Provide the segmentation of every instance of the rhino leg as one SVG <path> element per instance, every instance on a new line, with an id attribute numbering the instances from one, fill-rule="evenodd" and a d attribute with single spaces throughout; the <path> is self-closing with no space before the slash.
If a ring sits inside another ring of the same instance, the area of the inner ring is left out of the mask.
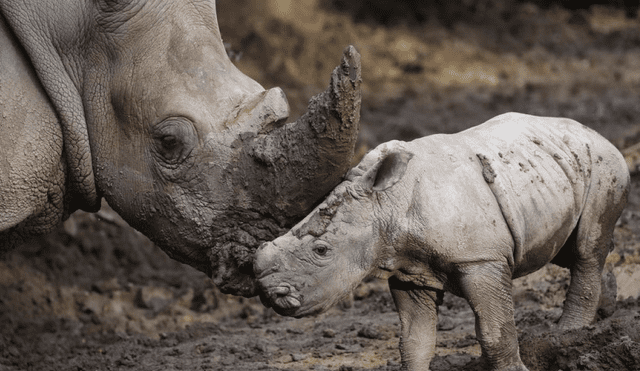
<path id="1" fill-rule="evenodd" d="M 608 270 L 603 273 L 606 257 L 613 248 L 613 234 L 616 222 L 626 202 L 626 186 L 601 189 L 606 187 L 601 183 L 594 186 L 576 229 L 558 255 L 552 262 L 570 269 L 571 279 L 559 325 L 563 329 L 570 329 L 583 327 L 593 323 L 600 306 L 600 312 L 605 316 L 612 313 L 615 308 L 616 287 L 615 278 Z"/>
<path id="2" fill-rule="evenodd" d="M 401 327 L 401 333 L 400 348 L 402 364 L 402 370 L 416 371 L 421 370 L 429 370 L 430 363 L 435 354 L 437 317 L 437 306 L 442 303 L 443 292 L 424 289 L 391 277 L 389 281 L 389 286 L 400 317 Z"/>
<path id="3" fill-rule="evenodd" d="M 481 346 L 483 355 L 489 363 L 489 369 L 504 371 L 526 371 L 527 369 L 520 359 L 517 334 L 514 318 L 514 309 L 512 295 L 512 287 L 511 272 L 506 261 L 504 262 L 491 262 L 469 265 L 459 268 L 458 280 L 453 291 L 468 301 L 475 315 L 476 335 Z"/>
<path id="4" fill-rule="evenodd" d="M 601 293 L 606 293 L 606 283 L 601 274 L 607 254 L 593 254 L 594 250 L 599 248 L 608 251 L 612 243 L 605 243 L 606 248 L 596 241 L 589 241 L 590 234 L 601 242 L 604 238 L 591 233 L 585 233 L 574 241 L 570 241 L 562 248 L 573 252 L 573 259 L 569 261 L 554 260 L 553 262 L 570 269 L 571 275 L 569 288 L 567 292 L 562 315 L 559 321 L 560 329 L 572 329 L 587 326 L 594 321 L 598 306 Z"/>

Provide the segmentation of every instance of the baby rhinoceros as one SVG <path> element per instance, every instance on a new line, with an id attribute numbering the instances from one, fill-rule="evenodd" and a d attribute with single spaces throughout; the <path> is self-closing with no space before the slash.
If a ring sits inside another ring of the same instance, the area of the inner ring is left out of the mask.
<path id="1" fill-rule="evenodd" d="M 382 144 L 369 153 L 313 212 L 286 234 L 260 247 L 256 253 L 254 269 L 262 290 L 262 300 L 280 314 L 298 317 L 321 313 L 344 297 L 368 275 L 386 275 L 398 311 L 402 328 L 400 346 L 404 370 L 428 370 L 436 345 L 437 307 L 445 290 L 466 299 L 475 315 L 477 337 L 491 370 L 527 370 L 519 355 L 512 297 L 512 279 L 531 273 L 551 262 L 570 269 L 571 279 L 559 325 L 563 329 L 585 326 L 594 320 L 605 281 L 602 274 L 605 258 L 612 248 L 614 226 L 626 203 L 630 179 L 624 159 L 614 146 L 594 131 L 572 120 L 510 113 L 499 116 L 481 125 L 453 135 L 433 135 L 409 142 L 393 141 Z"/>

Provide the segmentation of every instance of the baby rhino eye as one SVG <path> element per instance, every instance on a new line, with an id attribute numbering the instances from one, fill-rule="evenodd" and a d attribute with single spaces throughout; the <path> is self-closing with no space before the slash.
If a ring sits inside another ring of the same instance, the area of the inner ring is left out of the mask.
<path id="1" fill-rule="evenodd" d="M 328 251 L 328 247 L 323 245 L 316 245 L 313 247 L 313 251 L 316 255 L 321 256 L 326 256 L 326 255 Z"/>

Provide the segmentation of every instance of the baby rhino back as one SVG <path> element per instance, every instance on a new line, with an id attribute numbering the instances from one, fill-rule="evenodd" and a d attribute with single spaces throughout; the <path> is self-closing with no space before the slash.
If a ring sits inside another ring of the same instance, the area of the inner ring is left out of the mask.
<path id="1" fill-rule="evenodd" d="M 514 277 L 527 274 L 540 268 L 558 253 L 577 226 L 585 210 L 605 212 L 608 206 L 599 202 L 603 198 L 609 198 L 612 205 L 620 204 L 626 194 L 629 176 L 625 162 L 618 150 L 598 133 L 572 120 L 566 119 L 537 117 L 519 114 L 506 114 L 497 117 L 485 124 L 460 134 L 463 140 L 475 153 L 482 166 L 483 178 L 493 193 L 513 239 Z"/>

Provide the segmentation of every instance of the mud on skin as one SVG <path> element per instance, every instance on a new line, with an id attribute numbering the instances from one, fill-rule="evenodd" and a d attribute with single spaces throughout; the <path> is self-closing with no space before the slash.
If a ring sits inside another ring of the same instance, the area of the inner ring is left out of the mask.
<path id="1" fill-rule="evenodd" d="M 568 10 L 556 4 L 549 10 L 529 3 L 493 2 L 496 6 L 462 8 L 462 2 L 443 3 L 437 6 L 456 8 L 421 23 L 399 24 L 419 13 L 399 3 L 394 5 L 396 21 L 384 23 L 371 5 L 383 1 L 351 1 L 347 6 L 367 10 L 363 16 L 336 8 L 333 1 L 308 1 L 305 8 L 275 6 L 271 0 L 219 0 L 217 6 L 223 41 L 242 58 L 232 60 L 242 72 L 266 87 L 281 86 L 286 93 L 294 118 L 306 112 L 310 96 L 324 89 L 345 45 L 354 44 L 362 55 L 363 101 L 360 156 L 380 143 L 394 139 L 409 140 L 431 134 L 457 132 L 502 113 L 515 110 L 543 116 L 570 117 L 598 131 L 622 150 L 638 142 L 637 121 L 640 111 L 637 103 L 638 17 L 626 17 L 623 9 L 579 3 L 583 10 Z M 400 369 L 398 316 L 386 281 L 367 281 L 355 289 L 353 298 L 314 318 L 293 319 L 279 316 L 256 300 L 221 295 L 206 276 L 169 258 L 140 234 L 115 222 L 103 209 L 99 214 L 75 213 L 64 228 L 9 253 L 0 266 L 0 370 L 155 370 L 159 369 L 264 370 L 323 370 L 396 371 Z M 637 268 L 640 236 L 639 180 L 633 176 L 629 203 L 615 230 L 615 248 L 608 261 L 618 277 L 618 303 L 612 316 L 584 329 L 561 332 L 551 326 L 559 319 L 569 280 L 569 272 L 553 265 L 514 281 L 515 317 L 523 363 L 531 370 L 638 370 L 639 300 L 626 298 L 634 289 L 633 281 L 626 281 Z M 485 371 L 475 334 L 473 314 L 465 300 L 446 293 L 439 309 L 436 354 L 430 368 L 435 371 Z M 5 136 L 0 136 L 0 148 L 5 148 Z M 0 110 L 10 101 L 0 99 Z"/>
<path id="2" fill-rule="evenodd" d="M 512 280 L 538 270 L 550 262 L 569 268 L 572 275 L 558 329 L 563 330 L 581 328 L 593 323 L 600 304 L 614 305 L 616 292 L 607 292 L 609 272 L 603 272 L 606 257 L 613 247 L 613 233 L 616 222 L 626 204 L 630 183 L 628 167 L 621 153 L 602 136 L 573 120 L 508 113 L 496 117 L 483 124 L 453 135 L 433 135 L 409 142 L 393 141 L 382 144 L 366 155 L 363 159 L 316 209 L 286 234 L 260 247 L 256 252 L 254 268 L 262 290 L 261 298 L 279 314 L 300 317 L 322 313 L 343 299 L 367 276 L 389 277 L 389 286 L 398 310 L 402 332 L 400 346 L 403 368 L 410 370 L 427 370 L 435 354 L 437 314 L 444 289 L 466 299 L 474 312 L 478 339 L 490 370 L 527 370 L 520 358 L 512 297 Z M 613 308 L 604 308 L 603 312 L 613 313 Z"/>

